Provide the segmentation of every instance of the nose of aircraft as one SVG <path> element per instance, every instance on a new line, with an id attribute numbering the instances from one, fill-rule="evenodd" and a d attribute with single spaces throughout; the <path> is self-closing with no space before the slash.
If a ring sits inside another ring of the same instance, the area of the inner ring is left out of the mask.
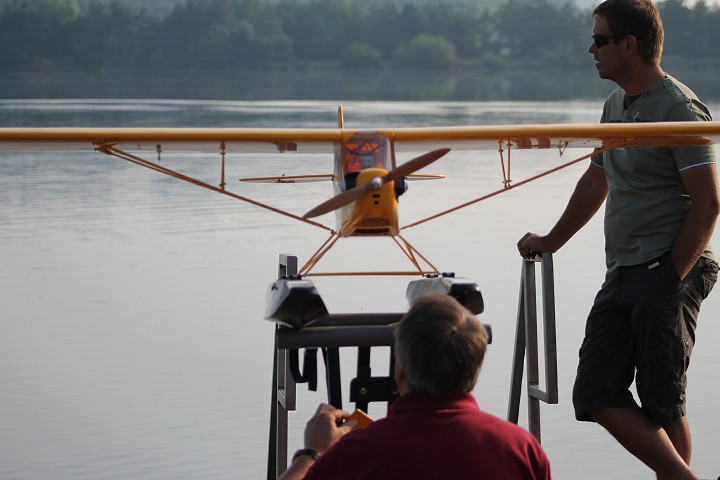
<path id="1" fill-rule="evenodd" d="M 444 148 L 431 151 L 413 159 L 399 166 L 381 177 L 376 177 L 366 184 L 356 187 L 341 193 L 314 208 L 306 213 L 303 218 L 313 218 L 337 209 L 354 201 L 360 198 L 371 190 L 376 190 L 380 188 L 385 184 L 389 182 L 406 176 L 429 165 L 449 152 L 450 148 Z"/>

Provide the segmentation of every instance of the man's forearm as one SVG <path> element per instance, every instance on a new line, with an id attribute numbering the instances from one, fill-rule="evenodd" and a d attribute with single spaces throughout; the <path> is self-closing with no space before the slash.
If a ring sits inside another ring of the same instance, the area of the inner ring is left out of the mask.
<path id="1" fill-rule="evenodd" d="M 297 457 L 290 465 L 286 471 L 277 479 L 280 480 L 300 480 L 304 478 L 307 472 L 313 464 L 315 460 L 311 457 L 304 455 Z"/>
<path id="2" fill-rule="evenodd" d="M 605 200 L 608 191 L 603 169 L 592 164 L 578 182 L 565 210 L 555 225 L 547 235 L 547 239 L 555 251 L 561 247 L 593 217 Z"/>
<path id="3" fill-rule="evenodd" d="M 680 278 L 684 279 L 707 246 L 713 233 L 715 224 L 720 210 L 720 200 L 718 191 L 717 172 L 714 164 L 710 164 L 687 169 L 682 174 L 682 180 L 692 202 L 691 206 L 674 242 L 672 250 L 673 263 Z"/>
<path id="4" fill-rule="evenodd" d="M 693 205 L 686 218 L 677 236 L 673 246 L 672 253 L 673 262 L 680 279 L 684 279 L 693 267 L 707 246 L 714 230 L 718 213 L 716 209 L 709 206 L 699 206 Z"/>

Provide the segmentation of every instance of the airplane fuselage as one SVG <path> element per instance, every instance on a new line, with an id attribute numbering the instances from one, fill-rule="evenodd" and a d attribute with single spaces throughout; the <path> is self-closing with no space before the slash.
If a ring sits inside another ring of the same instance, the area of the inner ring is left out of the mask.
<path id="1" fill-rule="evenodd" d="M 382 177 L 395 167 L 395 160 L 391 142 L 387 138 L 376 132 L 360 132 L 345 141 L 335 146 L 335 170 L 334 191 L 337 195 L 350 189 L 362 186 Z M 336 218 L 337 230 L 342 237 L 355 236 L 374 236 L 387 235 L 394 236 L 398 234 L 397 196 L 394 180 L 382 184 L 376 180 L 377 186 L 372 188 L 370 193 L 336 210 Z"/>

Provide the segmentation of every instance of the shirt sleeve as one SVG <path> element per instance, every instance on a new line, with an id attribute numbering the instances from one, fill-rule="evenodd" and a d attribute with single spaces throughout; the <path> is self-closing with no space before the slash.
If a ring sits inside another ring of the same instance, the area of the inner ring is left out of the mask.
<path id="1" fill-rule="evenodd" d="M 670 147 L 678 169 L 680 171 L 697 166 L 716 163 L 715 152 L 712 143 L 704 145 L 682 146 Z M 712 121 L 710 113 L 702 103 L 690 98 L 687 102 L 680 103 L 671 109 L 668 115 L 667 121 Z"/>
<path id="2" fill-rule="evenodd" d="M 336 459 L 335 445 L 321 455 L 319 459 L 313 464 L 307 472 L 303 480 L 315 480 L 332 479 L 338 477 L 335 467 L 337 462 Z"/>

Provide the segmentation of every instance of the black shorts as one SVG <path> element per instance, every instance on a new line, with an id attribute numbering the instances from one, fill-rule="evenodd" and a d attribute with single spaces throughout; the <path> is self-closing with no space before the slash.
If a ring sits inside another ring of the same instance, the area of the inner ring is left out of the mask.
<path id="1" fill-rule="evenodd" d="M 695 329 L 701 302 L 708 296 L 717 279 L 718 263 L 701 257 L 684 280 L 680 281 L 669 254 L 667 253 L 658 259 L 639 265 L 618 268 L 608 273 L 588 317 L 584 339 L 580 349 L 578 370 L 573 392 L 573 402 L 577 420 L 592 421 L 588 413 L 604 407 L 628 407 L 637 405 L 629 389 L 634 379 L 638 396 L 642 407 L 658 425 L 663 425 L 685 415 L 685 391 L 687 380 L 686 374 L 695 340 Z"/>

